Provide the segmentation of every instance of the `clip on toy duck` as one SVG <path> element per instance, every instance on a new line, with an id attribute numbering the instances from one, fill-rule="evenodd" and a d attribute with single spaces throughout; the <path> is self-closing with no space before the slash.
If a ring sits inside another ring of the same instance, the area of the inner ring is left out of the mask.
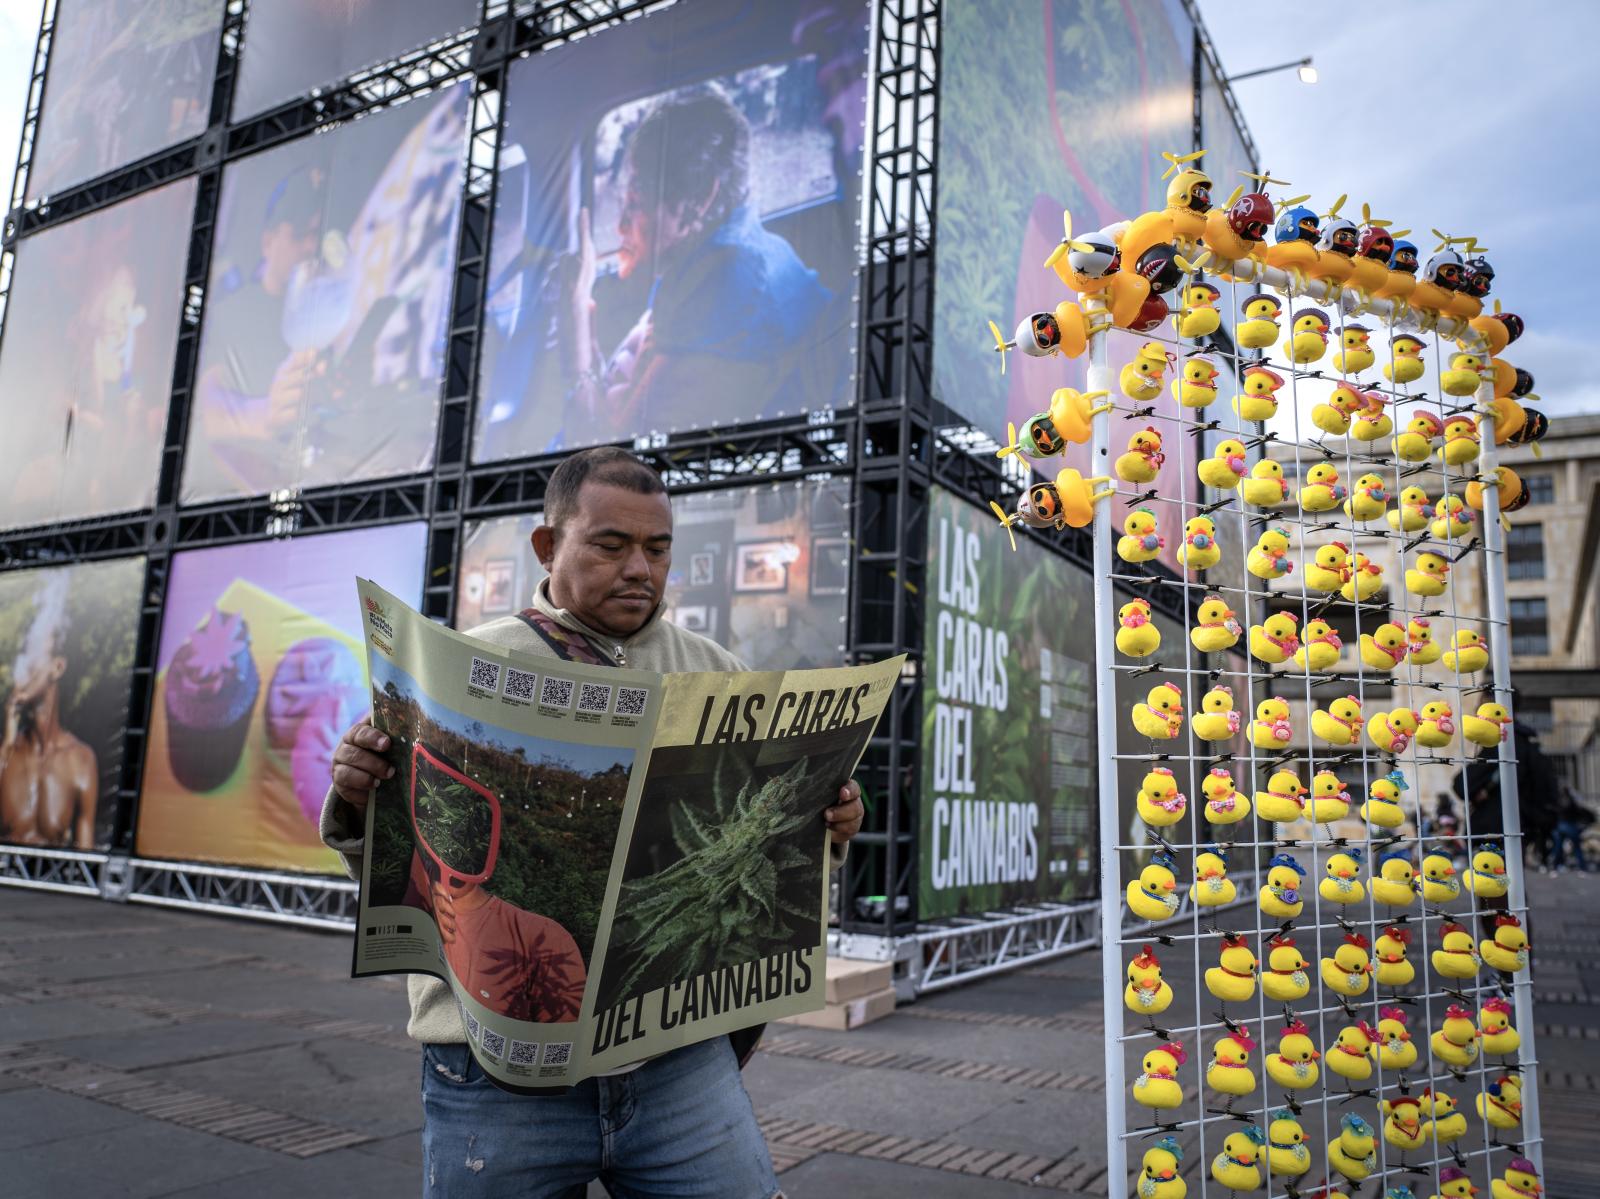
<path id="1" fill-rule="evenodd" d="M 1181 1087 L 1177 1078 L 1177 1068 L 1187 1062 L 1188 1055 L 1181 1042 L 1170 1041 L 1148 1052 L 1143 1059 L 1142 1072 L 1132 1083 L 1132 1095 L 1135 1101 L 1145 1106 L 1164 1110 L 1178 1107 L 1183 1099 Z"/>
<path id="2" fill-rule="evenodd" d="M 1469 1010 L 1457 1004 L 1451 1004 L 1446 1009 L 1442 1023 L 1429 1040 L 1432 1054 L 1448 1066 L 1460 1069 L 1469 1066 L 1476 1061 L 1479 1050 L 1479 1034 Z"/>
<path id="3" fill-rule="evenodd" d="M 1512 1006 L 1508 1000 L 1500 996 L 1495 996 L 1483 1001 L 1479 1015 L 1480 1043 L 1485 1054 L 1500 1057 L 1516 1053 L 1520 1046 L 1520 1035 L 1512 1025 Z"/>
<path id="4" fill-rule="evenodd" d="M 1386 1142 L 1400 1151 L 1402 1164 L 1406 1152 L 1419 1149 L 1424 1145 L 1423 1121 L 1418 1100 L 1410 1095 L 1401 1095 L 1385 1099 L 1380 1102 L 1380 1110 L 1385 1117 L 1383 1125 L 1383 1136 Z"/>
<path id="5" fill-rule="evenodd" d="M 1276 415 L 1278 408 L 1277 392 L 1284 386 L 1285 378 L 1264 365 L 1258 364 L 1246 367 L 1243 376 L 1243 391 L 1233 398 L 1232 405 L 1241 420 L 1253 422 L 1267 422 Z"/>
<path id="6" fill-rule="evenodd" d="M 1201 700 L 1201 709 L 1191 720 L 1191 727 L 1196 737 L 1209 742 L 1225 741 L 1238 733 L 1242 717 L 1233 707 L 1232 688 L 1224 684 L 1219 684 L 1206 693 Z"/>
<path id="7" fill-rule="evenodd" d="M 1221 551 L 1216 539 L 1214 522 L 1207 516 L 1199 515 L 1189 519 L 1185 524 L 1183 544 L 1179 547 L 1177 555 L 1179 563 L 1189 570 L 1203 571 L 1217 564 L 1221 557 Z"/>
<path id="8" fill-rule="evenodd" d="M 1391 829 L 1399 827 L 1404 822 L 1404 814 L 1400 804 L 1400 796 L 1410 788 L 1402 771 L 1397 769 L 1373 781 L 1368 787 L 1368 798 L 1360 805 L 1359 813 L 1364 820 L 1380 829 Z"/>
<path id="9" fill-rule="evenodd" d="M 1473 855 L 1471 867 L 1465 872 L 1463 880 L 1473 893 L 1480 898 L 1500 898 L 1506 894 L 1509 886 L 1506 861 L 1501 845 L 1495 842 L 1484 842 Z"/>
<path id="10" fill-rule="evenodd" d="M 1508 1130 L 1520 1127 L 1522 1114 L 1521 1077 L 1516 1073 L 1507 1073 L 1488 1083 L 1484 1091 L 1475 1097 L 1475 1106 L 1482 1121 L 1495 1129 Z M 1523 1199 L 1523 1196 L 1539 1194 L 1536 1187 L 1533 1191 L 1523 1191 L 1520 1196 L 1512 1192 L 1506 1192 L 1507 1199 Z M 1502 1192 L 1497 1181 L 1493 1192 L 1497 1199 L 1502 1199 Z"/>
<path id="11" fill-rule="evenodd" d="M 1328 622 L 1319 618 L 1313 618 L 1307 622 L 1301 641 L 1301 646 L 1293 656 L 1293 660 L 1304 672 L 1313 673 L 1328 670 L 1337 663 L 1342 652 L 1343 642 Z"/>
<path id="12" fill-rule="evenodd" d="M 1416 712 L 1407 707 L 1397 707 L 1385 712 L 1374 713 L 1367 723 L 1367 736 L 1380 751 L 1396 755 L 1403 754 L 1418 730 L 1419 718 Z"/>
<path id="13" fill-rule="evenodd" d="M 1119 626 L 1115 639 L 1117 651 L 1129 657 L 1139 658 L 1150 655 L 1159 648 L 1161 639 L 1160 631 L 1151 618 L 1152 609 L 1148 601 L 1142 598 L 1135 598 L 1122 606 L 1119 612 Z"/>
<path id="14" fill-rule="evenodd" d="M 1251 729 L 1251 742 L 1257 749 L 1280 750 L 1287 748 L 1293 739 L 1293 731 L 1288 704 L 1281 697 L 1267 697 L 1258 703 Z"/>
<path id="15" fill-rule="evenodd" d="M 1116 551 L 1120 559 L 1135 564 L 1153 560 L 1165 544 L 1165 539 L 1159 535 L 1157 517 L 1151 509 L 1142 506 L 1129 512 L 1124 520 L 1124 535 L 1118 539 Z"/>
<path id="16" fill-rule="evenodd" d="M 1173 987 L 1163 979 L 1159 959 L 1150 945 L 1146 945 L 1130 962 L 1127 969 L 1128 984 L 1124 993 L 1125 1006 L 1134 1013 L 1152 1016 L 1165 1011 L 1170 1005 L 1174 996 Z"/>
<path id="17" fill-rule="evenodd" d="M 1270 665 L 1275 665 L 1288 661 L 1299 648 L 1297 616 L 1289 612 L 1276 612 L 1271 614 L 1260 624 L 1250 626 L 1249 651 L 1253 658 Z"/>
<path id="18" fill-rule="evenodd" d="M 1208 991 L 1222 1002 L 1243 1002 L 1255 996 L 1256 972 L 1259 962 L 1243 938 L 1236 935 L 1225 935 L 1220 944 L 1218 965 L 1207 970 L 1203 978 Z"/>
<path id="19" fill-rule="evenodd" d="M 1343 943 L 1336 948 L 1332 957 L 1321 959 L 1321 975 L 1324 985 L 1338 994 L 1353 998 L 1365 994 L 1370 985 L 1372 969 L 1367 952 L 1370 943 L 1360 933 L 1346 933 Z"/>
<path id="20" fill-rule="evenodd" d="M 1319 1076 L 1318 1060 L 1322 1057 L 1310 1037 L 1310 1030 L 1304 1022 L 1297 1019 L 1287 1023 L 1281 1036 L 1278 1052 L 1266 1056 L 1264 1063 L 1267 1074 L 1271 1080 L 1290 1090 L 1305 1090 L 1315 1085 Z"/>
<path id="21" fill-rule="evenodd" d="M 1179 789 L 1175 778 L 1170 768 L 1158 766 L 1152 768 L 1144 777 L 1141 788 L 1136 795 L 1136 809 L 1143 820 L 1152 827 L 1158 828 L 1169 827 L 1177 823 L 1186 812 L 1187 799 Z"/>
<path id="22" fill-rule="evenodd" d="M 1269 860 L 1267 878 L 1258 895 L 1258 905 L 1263 913 L 1283 921 L 1291 921 L 1297 918 L 1303 909 L 1304 899 L 1299 890 L 1307 873 L 1290 854 L 1276 854 Z"/>
<path id="23" fill-rule="evenodd" d="M 1374 900 L 1385 906 L 1395 908 L 1408 908 L 1416 901 L 1415 872 L 1408 853 L 1402 847 L 1385 852 L 1379 860 L 1378 874 L 1372 880 L 1371 893 Z"/>
<path id="24" fill-rule="evenodd" d="M 1166 1136 L 1154 1143 L 1143 1155 L 1136 1194 L 1138 1199 L 1186 1199 L 1187 1184 L 1178 1172 L 1184 1151 L 1174 1137 Z"/>
<path id="25" fill-rule="evenodd" d="M 1211 1089 L 1230 1097 L 1248 1094 L 1256 1089 L 1256 1078 L 1249 1064 L 1249 1053 L 1256 1048 L 1256 1042 L 1243 1030 L 1229 1032 L 1217 1040 L 1213 1048 L 1213 1059 L 1206 1071 L 1206 1083 Z"/>
<path id="26" fill-rule="evenodd" d="M 1434 972 L 1442 977 L 1452 979 L 1475 978 L 1479 968 L 1479 955 L 1471 934 L 1464 926 L 1454 922 L 1446 922 L 1440 925 L 1441 947 L 1431 953 L 1431 962 Z"/>
<path id="27" fill-rule="evenodd" d="M 1290 489 L 1284 478 L 1282 465 L 1274 459 L 1262 458 L 1253 466 L 1249 477 L 1239 481 L 1237 492 L 1246 504 L 1261 508 L 1272 508 L 1286 505 L 1290 498 Z"/>
<path id="28" fill-rule="evenodd" d="M 1426 1136 L 1442 1145 L 1450 1144 L 1466 1135 L 1467 1124 L 1465 1115 L 1457 1110 L 1457 1104 L 1452 1096 L 1429 1086 L 1420 1093 L 1419 1102 L 1423 1114 L 1430 1117 L 1424 1129 Z M 1457 1194 L 1464 1196 L 1475 1192 L 1474 1188 L 1457 1192 L 1444 1191 L 1447 1194 Z M 1441 1181 L 1448 1181 L 1446 1175 L 1452 1167 L 1446 1167 L 1445 1171 L 1441 1172 Z"/>
<path id="29" fill-rule="evenodd" d="M 1181 902 L 1176 894 L 1176 860 L 1167 851 L 1157 851 L 1137 878 L 1129 882 L 1126 893 L 1128 905 L 1133 914 L 1152 923 L 1169 918 L 1177 912 Z"/>
<path id="30" fill-rule="evenodd" d="M 1539 1199 L 1544 1190 L 1537 1170 L 1533 1163 L 1525 1157 L 1518 1156 L 1512 1158 L 1505 1167 L 1502 1178 L 1490 1180 L 1491 1199 Z"/>
<path id="31" fill-rule="evenodd" d="M 1377 1031 L 1379 1039 L 1374 1042 L 1371 1051 L 1383 1071 L 1404 1071 L 1414 1065 L 1418 1057 L 1418 1051 L 1408 1030 L 1408 1018 L 1403 1008 L 1392 1006 L 1380 1007 L 1380 1020 Z"/>
<path id="32" fill-rule="evenodd" d="M 1288 1107 L 1271 1112 L 1268 1133 L 1268 1161 L 1270 1174 L 1300 1177 L 1310 1169 L 1311 1155 L 1309 1148 L 1305 1143 L 1306 1135 L 1293 1110 Z"/>
<path id="33" fill-rule="evenodd" d="M 1196 854 L 1195 867 L 1196 876 L 1190 890 L 1190 901 L 1201 907 L 1221 906 L 1233 903 L 1237 897 L 1237 888 L 1234 882 L 1227 877 L 1227 860 L 1225 847 L 1213 845 Z"/>
<path id="34" fill-rule="evenodd" d="M 1409 985 L 1415 978 L 1415 967 L 1407 960 L 1406 951 L 1411 939 L 1410 929 L 1402 925 L 1391 925 L 1386 927 L 1374 946 L 1375 978 L 1379 985 L 1390 987 L 1403 987 Z"/>
<path id="35" fill-rule="evenodd" d="M 1352 1182 L 1362 1182 L 1377 1169 L 1376 1136 L 1371 1126 L 1362 1118 L 1354 1113 L 1346 1113 L 1341 1117 L 1341 1134 L 1329 1143 L 1327 1152 L 1329 1166 Z"/>
<path id="36" fill-rule="evenodd" d="M 1220 595 L 1206 595 L 1196 612 L 1196 624 L 1190 631 L 1190 640 L 1196 650 L 1202 653 L 1216 653 L 1230 648 L 1237 643 L 1243 629 L 1234 612 Z"/>
<path id="37" fill-rule="evenodd" d="M 1255 794 L 1255 805 L 1257 814 L 1260 819 L 1277 823 L 1293 823 L 1304 816 L 1305 798 L 1309 791 L 1294 771 L 1286 769 L 1278 769 L 1269 777 L 1265 790 L 1258 790 Z"/>
<path id="38" fill-rule="evenodd" d="M 1332 700 L 1326 709 L 1318 708 L 1312 711 L 1312 731 L 1317 738 L 1335 747 L 1348 747 L 1358 743 L 1363 726 L 1363 717 L 1360 703 L 1356 696 L 1351 695 Z"/>
<path id="39" fill-rule="evenodd" d="M 1310 981 L 1307 971 L 1311 964 L 1301 955 L 1292 937 L 1278 933 L 1269 940 L 1267 965 L 1261 976 L 1262 991 L 1266 998 L 1281 1003 L 1293 1003 L 1302 999 L 1309 993 Z"/>
<path id="40" fill-rule="evenodd" d="M 1365 898 L 1365 888 L 1360 877 L 1362 850 L 1357 847 L 1348 847 L 1330 854 L 1325 869 L 1326 875 L 1319 885 L 1319 893 L 1324 900 L 1339 905 L 1355 903 Z"/>
<path id="41" fill-rule="evenodd" d="M 1283 578 L 1293 572 L 1295 563 L 1287 557 L 1290 544 L 1288 530 L 1279 526 L 1270 526 L 1261 533 L 1256 544 L 1247 554 L 1247 570 L 1254 576 L 1268 580 Z"/>
<path id="42" fill-rule="evenodd" d="M 1121 481 L 1136 484 L 1146 484 L 1154 481 L 1165 459 L 1161 434 L 1152 425 L 1133 433 L 1128 442 L 1127 451 L 1118 457 L 1114 464 L 1114 472 Z"/>
<path id="43" fill-rule="evenodd" d="M 1355 1024 L 1349 1025 L 1340 1030 L 1325 1059 L 1329 1070 L 1350 1082 L 1363 1082 L 1369 1080 L 1374 1069 L 1370 1055 L 1373 1044 L 1380 1040 L 1379 1034 L 1365 1020 L 1358 1020 Z"/>
<path id="44" fill-rule="evenodd" d="M 1183 725 L 1183 711 L 1182 694 L 1176 686 L 1169 682 L 1163 682 L 1151 689 L 1144 702 L 1135 704 L 1131 716 L 1135 730 L 1152 740 L 1170 740 L 1177 737 Z"/>
<path id="45" fill-rule="evenodd" d="M 1263 1183 L 1263 1172 L 1261 1167 L 1266 1139 L 1258 1125 L 1251 1124 L 1226 1136 L 1222 1149 L 1211 1162 L 1211 1177 L 1221 1186 L 1235 1192 L 1247 1192 L 1260 1189 Z"/>
<path id="46" fill-rule="evenodd" d="M 1508 913 L 1495 916 L 1493 940 L 1487 939 L 1480 942 L 1480 952 L 1483 963 L 1500 972 L 1514 974 L 1526 969 L 1530 958 L 1531 945 L 1517 917 Z"/>

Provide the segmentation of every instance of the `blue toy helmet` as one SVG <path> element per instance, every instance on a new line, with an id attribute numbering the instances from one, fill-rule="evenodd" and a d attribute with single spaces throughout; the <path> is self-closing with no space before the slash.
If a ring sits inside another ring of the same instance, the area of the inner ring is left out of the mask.
<path id="1" fill-rule="evenodd" d="M 1320 219 L 1314 211 L 1301 205 L 1280 213 L 1275 228 L 1275 240 L 1280 243 L 1302 240 L 1315 242 L 1320 234 Z M 1309 230 L 1303 227 L 1308 221 L 1310 226 Z"/>
<path id="2" fill-rule="evenodd" d="M 1413 274 L 1417 273 L 1419 257 L 1419 250 L 1415 243 L 1402 239 L 1396 239 L 1388 263 L 1390 270 L 1398 270 Z"/>

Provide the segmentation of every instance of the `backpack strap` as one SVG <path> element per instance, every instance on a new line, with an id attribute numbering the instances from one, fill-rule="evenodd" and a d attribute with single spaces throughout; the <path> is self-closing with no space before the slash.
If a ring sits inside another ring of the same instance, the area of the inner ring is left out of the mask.
<path id="1" fill-rule="evenodd" d="M 530 607 L 516 614 L 518 618 L 547 644 L 559 659 L 591 665 L 617 666 L 615 662 L 608 656 L 598 651 L 585 635 L 563 627 L 551 617 L 535 608 Z"/>

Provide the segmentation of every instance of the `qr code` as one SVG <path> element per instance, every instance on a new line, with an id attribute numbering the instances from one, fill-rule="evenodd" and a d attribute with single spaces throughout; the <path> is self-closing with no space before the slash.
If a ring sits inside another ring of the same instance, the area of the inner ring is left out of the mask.
<path id="1" fill-rule="evenodd" d="M 540 695 L 540 704 L 549 707 L 566 708 L 572 705 L 574 680 L 556 678 L 552 676 L 545 676 Z"/>
<path id="2" fill-rule="evenodd" d="M 479 1021 L 471 1014 L 463 1008 L 462 1013 L 464 1019 L 469 1041 L 476 1041 L 479 1035 L 480 1029 Z"/>
<path id="3" fill-rule="evenodd" d="M 566 1066 L 570 1060 L 573 1042 L 564 1043 L 550 1043 L 545 1046 L 541 1064 L 547 1066 Z"/>
<path id="4" fill-rule="evenodd" d="M 493 1058 L 499 1059 L 504 1057 L 506 1045 L 506 1037 L 484 1026 L 482 1030 L 482 1048 L 485 1054 Z"/>
<path id="5" fill-rule="evenodd" d="M 580 689 L 577 707 L 578 711 L 588 713 L 606 713 L 609 709 L 612 689 L 610 685 L 590 683 L 582 683 Z"/>
<path id="6" fill-rule="evenodd" d="M 501 667 L 499 664 L 485 661 L 474 656 L 471 660 L 469 686 L 494 692 L 498 690 Z"/>
<path id="7" fill-rule="evenodd" d="M 512 667 L 507 667 L 504 694 L 511 698 L 528 701 L 532 701 L 535 694 L 535 685 L 539 676 L 535 673 L 522 671 Z"/>
<path id="8" fill-rule="evenodd" d="M 508 1061 L 509 1065 L 532 1067 L 536 1065 L 540 1046 L 538 1042 L 527 1042 L 511 1040 Z"/>
<path id="9" fill-rule="evenodd" d="M 638 688 L 619 687 L 616 705 L 616 711 L 619 715 L 638 716 L 643 714 L 649 694 L 648 689 Z"/>

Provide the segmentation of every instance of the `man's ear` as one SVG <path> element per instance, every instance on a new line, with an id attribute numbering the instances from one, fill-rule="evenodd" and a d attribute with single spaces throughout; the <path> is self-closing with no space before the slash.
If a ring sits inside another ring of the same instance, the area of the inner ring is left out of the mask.
<path id="1" fill-rule="evenodd" d="M 541 524 L 533 530 L 530 540 L 537 558 L 546 571 L 549 571 L 554 552 L 555 532 L 551 526 Z"/>

